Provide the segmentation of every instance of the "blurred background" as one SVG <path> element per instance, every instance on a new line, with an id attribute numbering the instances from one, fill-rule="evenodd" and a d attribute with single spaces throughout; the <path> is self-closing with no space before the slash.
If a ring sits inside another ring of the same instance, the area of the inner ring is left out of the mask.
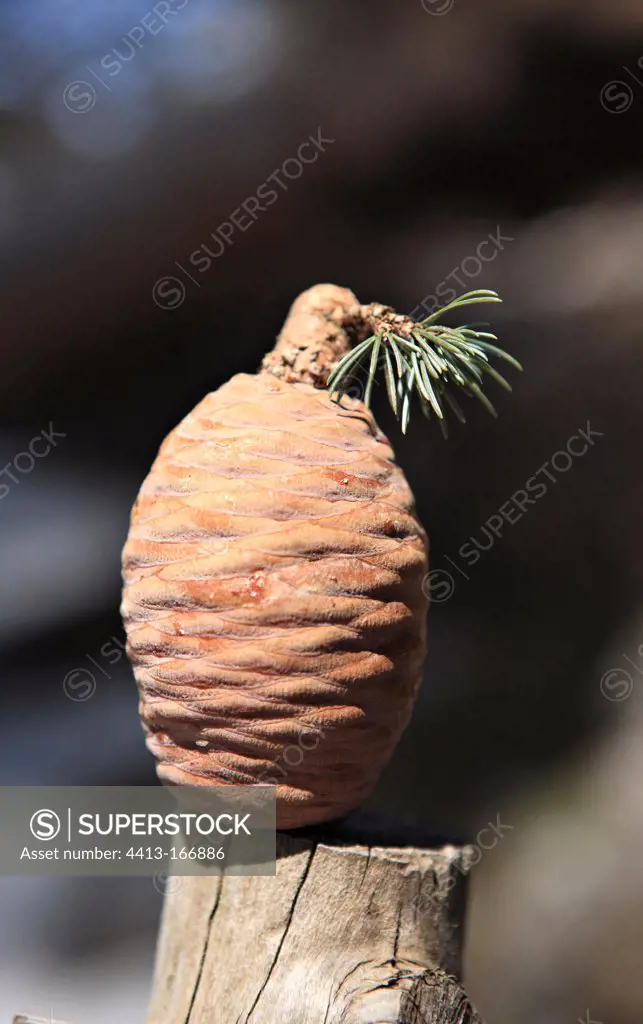
<path id="1" fill-rule="evenodd" d="M 326 279 L 410 313 L 453 290 L 495 287 L 506 302 L 489 310 L 503 344 L 525 364 L 512 396 L 498 395 L 499 421 L 476 409 L 447 443 L 419 417 L 403 439 L 379 392 L 374 407 L 405 468 L 431 538 L 435 601 L 430 616 L 430 654 L 418 710 L 372 803 L 474 841 L 489 823 L 503 826 L 472 872 L 466 988 L 489 1024 L 570 1024 L 578 1019 L 630 1024 L 643 1018 L 643 562 L 640 471 L 643 272 L 643 9 L 642 0 L 486 0 L 328 1 L 277 0 L 109 0 L 8 0 L 0 6 L 0 252 L 3 331 L 0 337 L 0 495 L 3 688 L 0 745 L 3 784 L 143 784 L 156 778 L 140 732 L 134 683 L 121 648 L 119 559 L 131 503 L 164 435 L 202 398 L 234 374 L 255 370 L 299 290 Z M 0 879 L 0 1020 L 20 1011 L 95 1024 L 144 1020 L 161 898 L 150 880 L 45 880 Z M 311 137 L 322 140 L 310 165 L 297 161 L 298 147 Z M 535 477 L 541 486 L 517 514 L 514 495 Z M 504 506 L 497 534 L 484 524 Z"/>

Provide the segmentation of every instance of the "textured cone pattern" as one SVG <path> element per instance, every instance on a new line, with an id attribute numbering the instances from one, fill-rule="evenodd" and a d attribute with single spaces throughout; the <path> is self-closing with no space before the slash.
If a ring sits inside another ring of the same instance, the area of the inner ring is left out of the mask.
<path id="1" fill-rule="evenodd" d="M 134 506 L 124 557 L 124 616 L 149 746 L 164 781 L 189 784 L 277 784 L 277 827 L 292 828 L 327 820 L 356 807 L 368 796 L 410 716 L 424 658 L 426 602 L 421 583 L 426 572 L 426 537 L 414 513 L 413 496 L 386 440 L 361 402 L 344 397 L 340 406 L 312 385 L 286 383 L 267 374 L 242 375 L 207 396 L 166 439 Z"/>

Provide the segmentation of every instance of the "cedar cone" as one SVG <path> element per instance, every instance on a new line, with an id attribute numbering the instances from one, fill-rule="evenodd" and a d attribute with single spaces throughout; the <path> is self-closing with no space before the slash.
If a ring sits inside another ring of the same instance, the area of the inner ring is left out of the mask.
<path id="1" fill-rule="evenodd" d="M 275 348 L 256 375 L 239 374 L 203 400 L 166 438 L 134 505 L 123 560 L 123 613 L 147 741 L 165 783 L 198 785 L 277 784 L 277 828 L 288 829 L 324 821 L 349 812 L 368 797 L 408 721 L 419 684 L 425 649 L 427 538 L 415 514 L 413 495 L 388 441 L 361 400 L 344 396 L 337 402 L 324 388 L 336 362 L 369 333 L 376 319 L 396 316 L 387 307 L 361 306 L 349 290 L 325 284 L 309 290 L 296 301 Z"/>

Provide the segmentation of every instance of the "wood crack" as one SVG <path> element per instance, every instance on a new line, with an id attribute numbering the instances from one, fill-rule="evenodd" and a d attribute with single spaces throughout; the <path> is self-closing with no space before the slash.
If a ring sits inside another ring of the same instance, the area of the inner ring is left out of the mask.
<path id="1" fill-rule="evenodd" d="M 185 1024 L 190 1024 L 193 1010 L 198 991 L 202 977 L 210 940 L 213 921 L 216 913 L 219 906 L 223 890 L 223 879 L 221 879 L 217 892 L 212 910 L 208 919 L 207 931 L 204 945 L 187 1014 L 185 1020 Z"/>
<path id="2" fill-rule="evenodd" d="M 290 927 L 294 917 L 299 897 L 311 869 L 317 847 L 316 843 L 311 851 L 300 881 L 295 892 L 289 912 L 285 927 L 273 960 L 268 970 L 264 981 L 261 986 L 246 1018 L 244 1024 L 251 1024 L 251 1020 L 254 1012 L 263 994 L 278 963 L 280 955 Z M 240 1020 L 237 1024 L 241 1024 Z"/>

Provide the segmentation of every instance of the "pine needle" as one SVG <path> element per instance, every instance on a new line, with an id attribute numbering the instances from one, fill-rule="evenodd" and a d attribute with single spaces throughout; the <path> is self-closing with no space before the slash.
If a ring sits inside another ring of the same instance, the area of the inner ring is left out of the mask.
<path id="1" fill-rule="evenodd" d="M 383 317 L 374 335 L 363 341 L 340 360 L 329 376 L 328 387 L 331 394 L 341 394 L 354 378 L 354 372 L 364 371 L 363 361 L 370 355 L 366 371 L 367 376 L 363 403 L 369 408 L 375 375 L 379 364 L 383 365 L 387 394 L 389 402 L 405 434 L 410 418 L 412 394 L 416 391 L 424 415 L 430 418 L 432 414 L 438 418 L 443 434 L 447 437 L 446 408 L 464 423 L 466 418 L 455 397 L 458 392 L 474 397 L 493 415 L 498 414 L 483 390 L 484 376 L 490 377 L 504 389 L 511 391 L 511 385 L 490 363 L 490 358 L 502 359 L 518 370 L 523 369 L 517 360 L 495 344 L 496 336 L 478 328 L 487 324 L 469 324 L 455 329 L 438 323 L 445 313 L 476 303 L 496 303 L 502 301 L 494 290 L 479 289 L 464 294 L 418 323 L 409 320 L 407 331 L 393 330 Z"/>

